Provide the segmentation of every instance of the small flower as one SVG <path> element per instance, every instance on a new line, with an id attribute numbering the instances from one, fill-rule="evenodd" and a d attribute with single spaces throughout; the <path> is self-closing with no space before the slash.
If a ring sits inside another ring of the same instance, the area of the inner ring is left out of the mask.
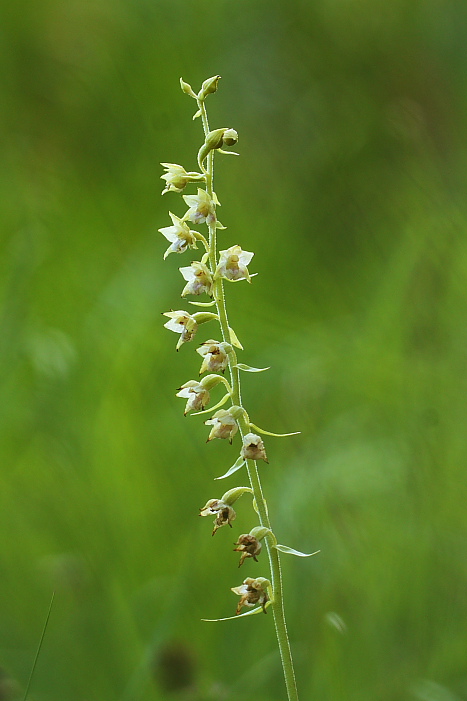
<path id="1" fill-rule="evenodd" d="M 232 439 L 238 430 L 238 423 L 228 410 L 219 409 L 213 416 L 211 420 L 205 421 L 205 425 L 213 425 L 207 440 L 208 442 L 215 438 L 226 439 L 228 438 L 230 443 L 232 443 Z"/>
<path id="2" fill-rule="evenodd" d="M 228 364 L 228 353 L 232 348 L 229 343 L 222 342 L 218 342 L 214 340 L 208 340 L 195 350 L 203 357 L 203 362 L 201 366 L 199 374 L 201 374 L 207 371 L 214 372 L 224 372 Z"/>
<path id="3" fill-rule="evenodd" d="M 201 412 L 210 401 L 210 392 L 198 382 L 194 380 L 190 380 L 183 385 L 176 394 L 177 397 L 187 398 L 187 402 L 184 413 L 184 415 L 194 410 L 198 411 L 199 409 Z"/>
<path id="4" fill-rule="evenodd" d="M 196 181 L 204 180 L 205 176 L 201 173 L 195 172 L 187 172 L 184 167 L 176 164 L 166 163 L 161 163 L 161 164 L 167 172 L 160 177 L 166 181 L 166 185 L 162 193 L 162 195 L 170 191 L 181 193 L 188 183 Z"/>
<path id="5" fill-rule="evenodd" d="M 220 251 L 220 256 L 219 263 L 216 269 L 215 278 L 222 277 L 232 280 L 238 280 L 245 279 L 249 282 L 251 282 L 250 274 L 246 266 L 250 263 L 254 253 L 242 250 L 240 246 L 235 245 L 226 250 Z"/>
<path id="6" fill-rule="evenodd" d="M 261 459 L 268 463 L 263 441 L 257 434 L 249 433 L 243 437 L 243 445 L 241 449 L 241 456 L 247 459 L 257 460 Z"/>
<path id="7" fill-rule="evenodd" d="M 214 527 L 212 534 L 213 536 L 219 528 L 225 525 L 232 527 L 231 523 L 236 517 L 236 513 L 232 507 L 221 500 L 215 499 L 210 499 L 205 506 L 200 509 L 200 516 L 207 516 L 212 514 L 216 514 L 215 520 L 213 521 Z"/>
<path id="8" fill-rule="evenodd" d="M 257 556 L 261 552 L 262 546 L 261 542 L 255 537 L 250 534 L 243 534 L 240 535 L 236 544 L 237 546 L 234 551 L 242 553 L 239 564 L 239 568 L 243 564 L 244 560 L 251 557 L 257 562 Z"/>
<path id="9" fill-rule="evenodd" d="M 198 187 L 197 195 L 184 195 L 183 198 L 188 206 L 189 208 L 184 217 L 185 221 L 187 219 L 195 224 L 206 223 L 209 225 L 216 223 L 216 216 L 214 203 L 206 191 Z"/>
<path id="10" fill-rule="evenodd" d="M 158 229 L 168 241 L 172 242 L 164 255 L 165 260 L 169 254 L 174 252 L 179 253 L 183 253 L 188 247 L 197 249 L 195 235 L 197 232 L 191 231 L 186 223 L 174 214 L 169 212 L 171 218 L 174 226 L 165 227 Z"/>
<path id="11" fill-rule="evenodd" d="M 240 614 L 242 607 L 247 606 L 251 607 L 259 603 L 263 608 L 264 613 L 266 613 L 265 605 L 269 599 L 267 588 L 271 586 L 269 580 L 262 577 L 255 578 L 257 579 L 249 578 L 245 579 L 242 585 L 232 588 L 230 590 L 241 597 L 237 607 L 236 614 Z"/>
<path id="12" fill-rule="evenodd" d="M 190 266 L 184 267 L 179 269 L 183 277 L 188 282 L 182 292 L 182 297 L 188 294 L 199 295 L 205 292 L 211 296 L 213 282 L 211 273 L 210 272 L 206 265 L 198 261 L 193 261 Z"/>
<path id="13" fill-rule="evenodd" d="M 171 319 L 163 325 L 164 327 L 175 332 L 181 334 L 175 349 L 178 351 L 182 344 L 192 340 L 197 330 L 198 326 L 196 319 L 186 311 L 180 310 L 168 312 L 163 314 Z"/>

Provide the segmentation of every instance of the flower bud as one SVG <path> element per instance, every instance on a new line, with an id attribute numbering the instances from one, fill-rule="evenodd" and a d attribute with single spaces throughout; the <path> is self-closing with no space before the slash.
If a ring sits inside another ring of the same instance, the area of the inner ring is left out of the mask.
<path id="1" fill-rule="evenodd" d="M 187 94 L 196 99 L 196 95 L 193 90 L 190 84 L 186 83 L 181 77 L 180 79 L 180 85 L 183 92 Z"/>
<path id="2" fill-rule="evenodd" d="M 230 128 L 225 130 L 223 135 L 223 139 L 222 141 L 224 146 L 230 146 L 228 147 L 235 145 L 238 141 L 238 136 L 237 132 L 233 129 Z"/>
<path id="3" fill-rule="evenodd" d="M 221 76 L 217 75 L 207 79 L 203 82 L 202 86 L 198 94 L 198 100 L 202 101 L 206 98 L 208 94 L 211 94 L 216 92 L 218 88 L 218 83 L 221 77 Z"/>
<path id="4" fill-rule="evenodd" d="M 261 552 L 262 545 L 256 537 L 250 534 L 243 534 L 240 535 L 236 544 L 237 547 L 233 550 L 242 553 L 239 564 L 239 568 L 243 564 L 244 560 L 251 557 L 257 562 L 258 561 L 256 556 Z"/>
<path id="5" fill-rule="evenodd" d="M 262 439 L 257 434 L 249 433 L 243 437 L 243 445 L 241 449 L 241 456 L 246 459 L 257 460 L 261 459 L 268 463 L 268 461 Z"/>
<path id="6" fill-rule="evenodd" d="M 223 144 L 223 137 L 226 131 L 229 131 L 225 128 L 219 128 L 208 133 L 205 140 L 205 145 L 208 151 L 220 148 Z"/>
<path id="7" fill-rule="evenodd" d="M 207 135 L 205 141 L 198 153 L 198 162 L 201 168 L 203 162 L 211 150 L 221 149 L 224 146 L 231 146 L 238 142 L 238 135 L 236 131 L 230 128 L 222 128 L 211 131 Z"/>
<path id="8" fill-rule="evenodd" d="M 241 597 L 237 607 L 236 614 L 240 614 L 242 607 L 245 606 L 251 607 L 259 603 L 263 608 L 264 613 L 266 613 L 265 605 L 269 601 L 269 597 L 267 591 L 271 585 L 269 581 L 261 576 L 255 579 L 251 578 L 246 578 L 241 586 L 232 588 L 230 590 Z"/>

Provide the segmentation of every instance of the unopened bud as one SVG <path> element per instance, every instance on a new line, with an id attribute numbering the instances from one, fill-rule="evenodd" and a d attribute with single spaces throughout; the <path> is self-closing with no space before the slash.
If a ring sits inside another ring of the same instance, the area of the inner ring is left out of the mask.
<path id="1" fill-rule="evenodd" d="M 221 77 L 221 76 L 217 75 L 207 79 L 203 83 L 201 89 L 198 94 L 197 98 L 202 101 L 206 98 L 208 94 L 211 94 L 216 92 L 218 88 L 218 83 Z"/>
<path id="2" fill-rule="evenodd" d="M 190 84 L 186 83 L 181 77 L 180 79 L 180 83 L 182 91 L 187 94 L 196 99 L 196 95 L 193 90 Z"/>

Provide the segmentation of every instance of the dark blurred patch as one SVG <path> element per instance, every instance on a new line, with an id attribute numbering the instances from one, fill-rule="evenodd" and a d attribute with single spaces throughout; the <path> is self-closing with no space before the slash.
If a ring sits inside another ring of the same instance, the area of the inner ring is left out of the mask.
<path id="1" fill-rule="evenodd" d="M 189 690 L 194 687 L 195 677 L 195 663 L 193 651 L 184 643 L 177 641 L 173 641 L 166 644 L 159 652 L 155 661 L 155 676 L 160 685 L 161 689 L 166 692 L 175 692 Z"/>
<path id="2" fill-rule="evenodd" d="M 10 676 L 4 669 L 0 667 L 0 701 L 15 701 L 20 698 L 20 692 L 18 684 Z"/>

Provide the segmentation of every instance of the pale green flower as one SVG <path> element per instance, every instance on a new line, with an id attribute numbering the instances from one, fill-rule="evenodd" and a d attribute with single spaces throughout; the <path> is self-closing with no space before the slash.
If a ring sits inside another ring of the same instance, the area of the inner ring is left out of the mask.
<path id="1" fill-rule="evenodd" d="M 184 167 L 177 164 L 165 163 L 161 163 L 167 172 L 160 177 L 166 181 L 166 185 L 161 194 L 171 191 L 178 193 L 182 192 L 188 183 L 204 180 L 205 176 L 201 173 L 195 172 L 187 172 Z"/>
<path id="2" fill-rule="evenodd" d="M 183 253 L 188 247 L 197 249 L 195 236 L 196 232 L 190 230 L 187 224 L 174 214 L 169 212 L 171 218 L 174 226 L 164 227 L 157 230 L 171 243 L 164 255 L 165 260 L 170 253 Z"/>
<path id="3" fill-rule="evenodd" d="M 224 372 L 228 364 L 228 351 L 233 349 L 230 344 L 223 342 L 218 342 L 212 339 L 205 342 L 198 348 L 196 350 L 203 358 L 203 362 L 200 369 L 200 375 L 207 371 L 214 372 Z"/>
<path id="4" fill-rule="evenodd" d="M 183 297 L 188 294 L 199 295 L 205 292 L 211 296 L 213 282 L 211 273 L 210 272 L 206 265 L 198 261 L 193 261 L 190 266 L 184 267 L 179 269 L 183 277 L 188 282 L 181 293 Z"/>
<path id="5" fill-rule="evenodd" d="M 197 224 L 204 223 L 211 225 L 215 224 L 217 228 L 225 228 L 216 220 L 215 205 L 219 203 L 211 199 L 207 192 L 199 187 L 196 195 L 184 195 L 183 198 L 189 208 L 183 218 Z"/>
<path id="6" fill-rule="evenodd" d="M 232 443 L 232 439 L 238 430 L 238 425 L 236 420 L 228 410 L 221 409 L 215 413 L 211 419 L 205 422 L 205 425 L 213 425 L 207 440 L 207 443 L 215 438 L 224 439 L 229 439 L 229 442 Z"/>
<path id="7" fill-rule="evenodd" d="M 178 397 L 186 398 L 187 402 L 184 414 L 185 415 L 191 411 L 199 411 L 203 410 L 210 400 L 210 392 L 198 382 L 194 380 L 191 380 L 182 385 L 176 395 Z"/>
<path id="8" fill-rule="evenodd" d="M 243 251 L 239 245 L 234 245 L 227 249 L 220 251 L 219 263 L 214 274 L 216 278 L 221 277 L 231 280 L 238 280 L 245 279 L 251 283 L 250 275 L 247 266 L 250 262 L 254 254 L 253 252 Z"/>
<path id="9" fill-rule="evenodd" d="M 180 338 L 176 346 L 176 350 L 178 351 L 182 344 L 192 340 L 197 330 L 198 326 L 196 319 L 186 311 L 178 310 L 179 311 L 174 311 L 163 313 L 166 316 L 170 318 L 170 320 L 164 324 L 164 327 L 176 333 L 181 333 Z"/>

